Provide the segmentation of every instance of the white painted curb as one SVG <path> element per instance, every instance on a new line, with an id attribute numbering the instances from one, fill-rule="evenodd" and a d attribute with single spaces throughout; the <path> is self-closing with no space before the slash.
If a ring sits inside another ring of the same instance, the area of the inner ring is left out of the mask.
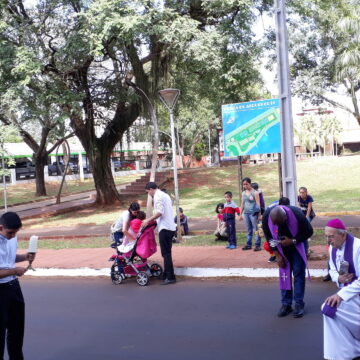
<path id="1" fill-rule="evenodd" d="M 277 278 L 279 273 L 277 268 L 273 268 L 175 268 L 175 274 L 180 276 L 197 277 L 238 277 L 261 278 L 270 278 L 268 277 Z M 36 268 L 36 271 L 29 271 L 25 273 L 26 276 L 39 277 L 54 277 L 58 276 L 79 277 L 85 277 L 110 276 L 110 268 L 97 269 L 85 268 L 70 269 L 52 268 Z M 310 269 L 310 275 L 315 278 L 327 275 L 327 269 Z"/>

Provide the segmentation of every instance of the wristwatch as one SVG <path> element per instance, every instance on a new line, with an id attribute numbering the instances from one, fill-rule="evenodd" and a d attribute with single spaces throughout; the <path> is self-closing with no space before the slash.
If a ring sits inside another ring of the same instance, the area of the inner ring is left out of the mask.
<path id="1" fill-rule="evenodd" d="M 296 239 L 292 239 L 293 244 L 296 245 L 297 244 L 297 240 Z"/>

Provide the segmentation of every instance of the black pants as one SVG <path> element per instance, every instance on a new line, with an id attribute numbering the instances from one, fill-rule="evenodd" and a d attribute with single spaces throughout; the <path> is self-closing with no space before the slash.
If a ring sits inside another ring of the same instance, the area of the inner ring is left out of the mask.
<path id="1" fill-rule="evenodd" d="M 22 360 L 24 359 L 22 350 L 24 334 L 24 326 L 25 304 L 21 289 L 18 280 L 14 280 L 4 284 L 0 283 L 0 359 L 3 360 L 4 356 L 5 342 L 6 341 L 9 356 L 9 360 Z"/>
<path id="2" fill-rule="evenodd" d="M 161 251 L 161 254 L 164 260 L 164 279 L 168 279 L 170 280 L 175 279 L 174 269 L 172 259 L 172 253 L 171 253 L 173 237 L 175 233 L 175 231 L 168 230 L 164 229 L 162 229 L 159 233 L 159 239 Z"/>

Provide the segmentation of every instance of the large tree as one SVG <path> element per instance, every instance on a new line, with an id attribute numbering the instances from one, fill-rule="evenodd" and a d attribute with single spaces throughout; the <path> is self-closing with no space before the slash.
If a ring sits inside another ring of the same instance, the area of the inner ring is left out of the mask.
<path id="1" fill-rule="evenodd" d="M 118 197 L 110 167 L 110 155 L 115 145 L 142 112 L 141 100 L 130 83 L 135 83 L 154 103 L 158 90 L 164 87 L 177 86 L 186 95 L 188 80 L 199 82 L 199 99 L 202 95 L 221 102 L 235 97 L 238 102 L 249 97 L 236 95 L 252 93 L 257 78 L 254 58 L 260 54 L 252 38 L 251 27 L 255 18 L 254 11 L 267 9 L 270 0 L 249 1 L 245 0 L 167 0 L 163 1 L 139 0 L 130 1 L 110 0 L 39 0 L 35 6 L 25 7 L 21 0 L 2 0 L 0 4 L 3 22 L 0 28 L 3 43 L 10 44 L 12 53 L 0 60 L 14 62 L 21 79 L 14 79 L 18 86 L 25 86 L 32 91 L 36 91 L 31 86 L 35 79 L 44 85 L 48 84 L 47 94 L 69 120 L 70 124 L 86 151 L 92 166 L 98 203 L 106 204 L 114 202 Z"/>
<path id="2" fill-rule="evenodd" d="M 25 142 L 33 152 L 33 161 L 35 165 L 36 183 L 36 196 L 43 196 L 47 195 L 45 183 L 44 168 L 48 163 L 49 155 L 66 139 L 74 135 L 64 124 L 64 118 L 58 108 L 54 107 L 52 103 L 42 98 L 46 90 L 35 92 L 27 91 L 27 94 L 19 94 L 19 89 L 15 89 L 7 88 L 0 100 L 0 122 L 7 128 L 11 126 L 15 128 Z"/>
<path id="3" fill-rule="evenodd" d="M 293 12 L 290 23 L 291 52 L 294 60 L 291 69 L 294 81 L 294 92 L 305 99 L 309 99 L 313 104 L 319 104 L 325 102 L 342 109 L 353 115 L 360 125 L 359 99 L 360 91 L 360 39 L 359 35 L 360 23 L 360 7 L 357 0 L 340 0 L 336 1 L 328 0 L 315 1 L 311 0 L 293 0 L 291 4 Z M 337 97 L 331 96 L 335 93 L 344 95 L 348 101 L 342 101 Z"/>

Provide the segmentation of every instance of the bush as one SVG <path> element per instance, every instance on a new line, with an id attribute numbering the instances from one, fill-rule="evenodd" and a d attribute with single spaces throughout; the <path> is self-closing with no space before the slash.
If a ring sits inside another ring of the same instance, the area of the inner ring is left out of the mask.
<path id="1" fill-rule="evenodd" d="M 204 143 L 199 143 L 195 145 L 194 154 L 195 159 L 198 161 L 199 161 L 203 158 L 202 157 L 206 155 L 206 150 L 205 152 L 206 147 Z"/>

